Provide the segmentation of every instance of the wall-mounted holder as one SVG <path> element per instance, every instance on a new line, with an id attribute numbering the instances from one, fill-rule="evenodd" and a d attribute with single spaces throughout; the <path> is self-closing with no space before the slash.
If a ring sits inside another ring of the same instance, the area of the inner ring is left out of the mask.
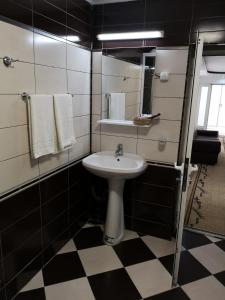
<path id="1" fill-rule="evenodd" d="M 161 80 L 159 81 L 166 82 L 169 80 L 169 73 L 167 72 L 160 72 L 160 75 L 159 73 L 155 73 L 155 76 Z"/>
<path id="2" fill-rule="evenodd" d="M 18 61 L 18 59 L 16 59 L 16 60 L 8 56 L 4 56 L 6 57 L 3 57 L 3 64 L 7 67 L 9 67 L 14 68 L 13 62 L 14 63 Z"/>

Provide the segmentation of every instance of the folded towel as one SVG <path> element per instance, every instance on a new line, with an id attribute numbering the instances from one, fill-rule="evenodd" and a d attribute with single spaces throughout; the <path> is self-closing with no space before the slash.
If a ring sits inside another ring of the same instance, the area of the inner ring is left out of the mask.
<path id="1" fill-rule="evenodd" d="M 109 117 L 110 119 L 119 120 L 124 120 L 125 118 L 125 94 L 123 93 L 112 93 L 110 94 L 109 103 Z"/>
<path id="2" fill-rule="evenodd" d="M 29 126 L 30 146 L 32 157 L 36 159 L 39 157 L 49 154 L 53 154 L 57 152 L 57 141 L 54 114 L 53 97 L 49 95 L 31 95 L 28 100 L 28 118 Z"/>
<path id="3" fill-rule="evenodd" d="M 54 97 L 54 104 L 55 118 L 57 133 L 59 150 L 65 150 L 71 148 L 76 141 L 73 124 L 73 113 L 72 96 L 68 94 L 55 94 Z"/>

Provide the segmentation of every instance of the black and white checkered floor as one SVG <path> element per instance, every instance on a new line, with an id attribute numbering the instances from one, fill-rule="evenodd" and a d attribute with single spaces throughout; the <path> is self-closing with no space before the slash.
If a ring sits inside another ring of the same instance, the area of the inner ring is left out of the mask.
<path id="1" fill-rule="evenodd" d="M 102 231 L 100 226 L 85 226 L 74 239 L 69 241 L 59 252 L 27 285 L 16 298 L 17 300 L 131 300 L 149 299 L 154 300 L 225 300 L 225 240 L 220 240 L 186 231 L 183 242 L 184 250 L 181 257 L 181 270 L 179 276 L 179 287 L 171 289 L 171 276 L 173 265 L 174 242 L 161 239 L 150 236 L 139 235 L 135 232 L 127 231 L 123 242 L 114 247 L 104 245 L 102 241 Z"/>

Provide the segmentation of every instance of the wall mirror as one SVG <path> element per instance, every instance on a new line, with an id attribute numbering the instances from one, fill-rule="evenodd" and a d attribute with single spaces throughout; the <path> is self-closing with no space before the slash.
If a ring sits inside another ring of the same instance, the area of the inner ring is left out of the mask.
<path id="1" fill-rule="evenodd" d="M 138 114 L 151 114 L 152 81 L 154 77 L 155 67 L 156 49 L 151 47 L 147 47 L 145 48 L 132 48 L 110 49 L 104 49 L 102 59 L 102 110 L 101 119 L 107 119 L 112 121 L 115 120 L 121 120 L 132 121 Z"/>

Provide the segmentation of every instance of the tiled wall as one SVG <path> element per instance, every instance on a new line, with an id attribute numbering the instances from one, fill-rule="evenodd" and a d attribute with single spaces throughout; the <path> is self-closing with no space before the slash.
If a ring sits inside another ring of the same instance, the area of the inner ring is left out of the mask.
<path id="1" fill-rule="evenodd" d="M 173 0 L 168 1 L 164 0 L 141 0 L 137 1 L 99 5 L 94 6 L 94 38 L 98 34 L 104 32 L 124 32 L 148 30 L 164 30 L 166 36 L 162 39 L 127 41 L 119 41 L 105 42 L 101 43 L 94 39 L 94 49 L 122 47 L 161 46 L 167 46 L 188 45 L 195 40 L 197 31 L 202 32 L 206 32 L 205 37 L 207 42 L 224 43 L 225 39 L 225 23 L 224 19 L 225 13 L 225 4 L 224 0 L 191 0 L 187 1 Z M 217 35 L 214 31 L 218 31 Z"/>
<path id="2" fill-rule="evenodd" d="M 41 268 L 72 236 L 74 236 L 89 218 L 89 201 L 90 197 L 89 182 L 89 174 L 82 166 L 80 162 L 62 170 L 52 176 L 45 178 L 41 181 L 30 187 L 0 202 L 0 290 L 1 300 L 10 300 Z"/>
<path id="3" fill-rule="evenodd" d="M 8 68 L 3 65 L 2 60 L 0 60 L 0 70 L 1 74 L 0 87 L 0 109 L 1 113 L 0 132 L 0 139 L 1 143 L 0 154 L 0 194 L 8 191 L 16 187 L 53 170 L 58 167 L 72 162 L 89 153 L 90 149 L 90 73 L 91 55 L 90 51 L 79 48 L 72 44 L 66 43 L 49 36 L 37 33 L 0 21 L 0 36 L 1 40 L 0 57 L 7 55 L 19 61 L 14 63 L 14 68 Z M 26 108 L 26 104 L 20 96 L 21 92 L 27 92 L 31 94 L 41 94 L 70 93 L 75 94 L 73 98 L 73 105 L 74 127 L 77 139 L 77 142 L 71 150 L 62 152 L 56 155 L 46 156 L 37 160 L 32 160 L 30 156 Z"/>
<path id="4" fill-rule="evenodd" d="M 13 0 L 5 0 L 0 2 L 0 17 L 7 18 L 19 22 L 28 26 L 34 26 L 34 27 L 58 36 L 68 37 L 69 38 L 74 35 L 79 36 L 80 40 L 79 44 L 90 48 L 91 44 L 92 9 L 91 5 L 87 1 L 83 0 L 19 0 L 21 1 Z"/>
<path id="5" fill-rule="evenodd" d="M 90 50 L 84 49 L 43 32 L 17 26 L 7 22 L 0 21 L 0 58 L 6 55 L 18 60 L 12 69 L 5 67 L 0 59 L 0 163 L 0 286 L 0 300 L 10 300 L 26 283 L 59 249 L 69 238 L 75 234 L 88 219 L 89 205 L 89 175 L 85 171 L 78 160 L 90 152 L 90 77 L 91 55 Z M 73 118 L 77 142 L 71 150 L 54 155 L 46 156 L 36 160 L 30 159 L 26 104 L 19 95 L 23 92 L 38 94 L 73 93 Z"/>
<path id="6" fill-rule="evenodd" d="M 138 114 L 139 110 L 141 91 L 141 75 L 142 69 L 139 65 L 127 62 L 111 57 L 103 55 L 102 58 L 102 94 L 102 118 L 107 118 L 108 112 L 108 100 L 106 96 L 107 93 L 125 93 L 125 120 L 132 120 L 134 116 Z"/>
<path id="7" fill-rule="evenodd" d="M 160 121 L 154 121 L 152 126 L 148 128 L 125 127 L 109 125 L 100 125 L 96 122 L 101 118 L 101 102 L 102 84 L 105 76 L 102 71 L 102 56 L 101 52 L 94 52 L 93 57 L 93 84 L 92 123 L 92 151 L 109 150 L 115 150 L 117 143 L 123 143 L 125 151 L 133 153 L 138 153 L 146 159 L 150 161 L 172 164 L 177 161 L 178 150 L 179 146 L 180 132 L 184 93 L 185 86 L 188 51 L 186 47 L 175 47 L 171 48 L 157 48 L 156 53 L 156 74 L 162 71 L 166 71 L 170 73 L 168 82 L 162 82 L 156 76 L 153 81 L 153 96 L 152 103 L 153 113 L 161 113 Z M 165 146 L 161 147 L 159 141 L 165 138 L 167 141 Z"/>
<path id="8" fill-rule="evenodd" d="M 168 167 L 150 164 L 144 174 L 134 179 L 126 181 L 124 192 L 124 204 L 125 226 L 128 229 L 141 233 L 148 234 L 170 240 L 174 236 L 176 225 L 176 216 L 177 194 L 179 183 L 176 178 L 179 178 L 179 172 L 172 167 Z M 91 176 L 92 195 L 92 199 L 90 203 L 90 218 L 95 223 L 105 223 L 107 207 L 108 189 L 108 185 L 106 180 L 95 176 Z"/>

